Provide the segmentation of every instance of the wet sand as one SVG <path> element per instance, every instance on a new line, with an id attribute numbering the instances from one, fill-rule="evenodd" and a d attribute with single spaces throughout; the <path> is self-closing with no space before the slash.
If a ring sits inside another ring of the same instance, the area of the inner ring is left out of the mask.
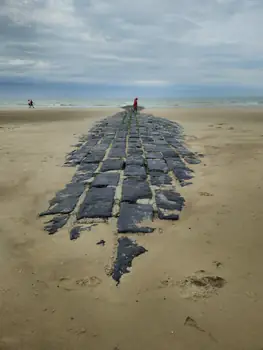
<path id="1" fill-rule="evenodd" d="M 113 230 L 109 225 L 102 224 L 85 233 L 75 242 L 70 242 L 66 228 L 52 237 L 43 231 L 43 221 L 36 216 L 47 207 L 48 200 L 71 179 L 76 169 L 62 166 L 66 155 L 81 135 L 86 133 L 93 123 L 104 116 L 113 114 L 118 110 L 96 109 L 92 110 L 0 111 L 0 302 L 0 349 L 107 349 L 114 350 L 149 349 L 153 350 L 166 349 L 229 349 L 233 350 L 262 348 L 263 299 L 262 262 L 263 238 L 262 234 L 263 220 L 263 110 L 215 109 L 159 109 L 146 111 L 178 122 L 185 128 L 186 140 L 189 149 L 205 154 L 200 165 L 191 166 L 196 171 L 193 185 L 180 189 L 186 200 L 186 206 L 177 223 L 157 222 L 158 229 L 152 235 L 136 237 L 137 242 L 149 249 L 147 253 L 134 260 L 132 272 L 124 276 L 120 286 L 116 288 L 114 281 L 104 273 L 112 254 Z M 220 276 L 227 282 L 222 288 L 204 288 L 193 283 L 201 271 L 201 275 Z M 106 240 L 106 247 L 95 245 L 101 239 Z"/>

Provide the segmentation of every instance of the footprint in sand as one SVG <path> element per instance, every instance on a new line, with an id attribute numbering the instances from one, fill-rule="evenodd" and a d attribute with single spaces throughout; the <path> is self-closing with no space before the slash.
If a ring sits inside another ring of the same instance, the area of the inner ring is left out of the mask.
<path id="1" fill-rule="evenodd" d="M 170 287 L 174 286 L 174 282 L 172 278 L 168 276 L 166 279 L 160 281 L 160 283 L 159 288 L 163 288 Z"/>
<path id="2" fill-rule="evenodd" d="M 179 287 L 181 296 L 184 298 L 196 300 L 201 299 L 208 298 L 215 294 L 217 294 L 218 290 L 222 288 L 226 283 L 225 279 L 221 277 L 217 276 L 211 275 L 206 274 L 204 270 L 200 270 L 193 275 L 185 278 L 184 280 L 177 282 L 177 286 Z"/>
<path id="3" fill-rule="evenodd" d="M 101 284 L 102 282 L 102 280 L 96 276 L 90 276 L 92 277 L 88 277 L 81 279 L 80 279 L 76 281 L 76 284 L 82 287 L 86 286 L 95 287 Z"/>
<path id="4" fill-rule="evenodd" d="M 208 192 L 199 192 L 200 197 L 201 196 L 204 196 L 209 197 L 207 196 L 212 196 L 214 195 Z"/>
<path id="5" fill-rule="evenodd" d="M 95 287 L 101 284 L 103 282 L 102 281 L 99 277 L 95 276 L 90 276 L 92 277 L 87 277 L 76 280 L 72 279 L 69 277 L 61 277 L 59 281 L 59 283 L 57 287 L 63 289 L 67 291 L 72 291 L 77 290 L 81 287 Z"/>

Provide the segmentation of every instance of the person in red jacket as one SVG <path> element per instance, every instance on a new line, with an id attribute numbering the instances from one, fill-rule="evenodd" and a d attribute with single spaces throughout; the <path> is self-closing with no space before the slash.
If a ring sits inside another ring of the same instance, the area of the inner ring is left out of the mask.
<path id="1" fill-rule="evenodd" d="M 133 108 L 134 112 L 136 112 L 137 114 L 138 102 L 138 98 L 136 98 L 134 99 Z"/>

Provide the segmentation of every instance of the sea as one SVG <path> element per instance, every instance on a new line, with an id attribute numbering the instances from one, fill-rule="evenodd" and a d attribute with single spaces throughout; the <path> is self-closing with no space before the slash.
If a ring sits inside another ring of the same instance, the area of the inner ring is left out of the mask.
<path id="1" fill-rule="evenodd" d="M 235 98 L 181 98 L 158 98 L 150 98 L 146 99 L 142 98 L 139 99 L 139 105 L 145 108 L 194 108 L 199 107 L 203 108 L 210 107 L 244 107 L 242 108 L 251 107 L 263 107 L 263 97 L 239 97 Z M 74 108 L 120 108 L 126 105 L 131 105 L 133 101 L 126 99 L 59 99 L 49 100 L 36 99 L 34 102 L 35 108 L 43 109 Z M 27 100 L 13 99 L 4 99 L 0 101 L 0 109 L 23 109 L 28 108 Z"/>

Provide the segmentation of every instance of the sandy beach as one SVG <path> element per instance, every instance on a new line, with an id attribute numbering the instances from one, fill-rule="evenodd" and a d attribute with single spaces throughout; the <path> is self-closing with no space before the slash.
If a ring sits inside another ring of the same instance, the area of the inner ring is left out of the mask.
<path id="1" fill-rule="evenodd" d="M 157 230 L 150 235 L 136 237 L 137 241 L 147 248 L 148 252 L 134 260 L 131 273 L 124 277 L 118 289 L 113 280 L 106 275 L 105 268 L 111 258 L 112 252 L 113 231 L 111 225 L 101 224 L 83 235 L 75 242 L 69 240 L 66 228 L 50 237 L 43 229 L 43 219 L 38 218 L 38 213 L 46 209 L 50 199 L 70 180 L 76 169 L 63 166 L 66 154 L 71 151 L 81 135 L 86 134 L 91 126 L 100 118 L 114 114 L 120 110 L 103 108 L 83 110 L 46 110 L 0 111 L 0 303 L 0 349 L 82 350 L 86 349 L 99 350 L 172 350 L 210 350 L 214 349 L 237 350 L 258 350 L 263 348 L 262 326 L 263 322 L 263 282 L 262 278 L 263 220 L 263 109 L 156 109 L 143 112 L 179 122 L 183 126 L 188 147 L 193 151 L 204 154 L 201 164 L 190 166 L 195 172 L 193 185 L 180 189 L 187 203 L 178 222 L 157 222 Z M 218 276 L 226 280 L 223 287 L 195 293 L 198 288 L 187 283 L 189 276 L 195 276 L 199 273 Z M 96 242 L 102 238 L 108 243 L 103 247 L 97 247 Z"/>

